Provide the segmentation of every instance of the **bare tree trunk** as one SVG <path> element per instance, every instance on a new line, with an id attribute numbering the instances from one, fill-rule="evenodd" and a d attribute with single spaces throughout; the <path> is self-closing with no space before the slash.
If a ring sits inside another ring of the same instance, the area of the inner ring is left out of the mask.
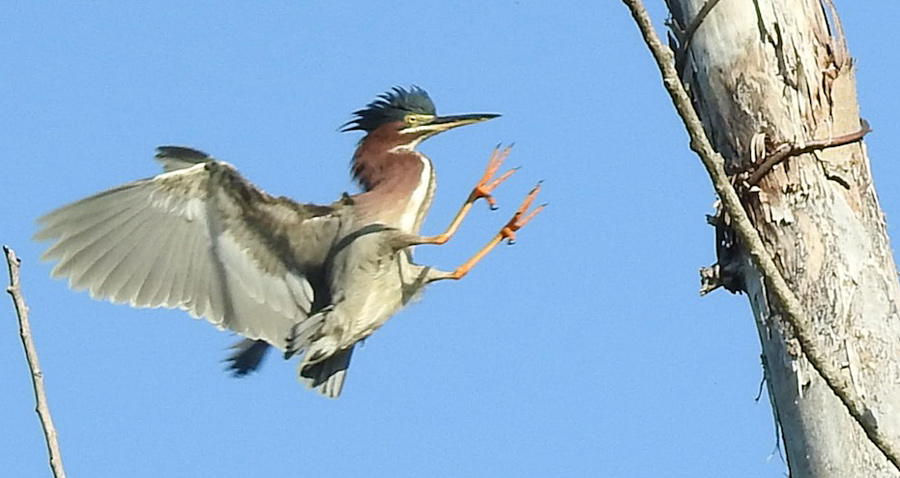
<path id="1" fill-rule="evenodd" d="M 813 324 L 817 346 L 832 366 L 839 369 L 866 405 L 866 420 L 895 445 L 900 442 L 900 289 L 863 142 L 788 157 L 744 192 L 741 200 L 767 248 Z M 682 37 L 672 44 L 688 42 L 688 49 L 676 55 L 678 67 L 709 137 L 732 172 L 745 171 L 755 160 L 757 165 L 781 146 L 789 147 L 859 131 L 860 127 L 853 69 L 835 13 L 827 0 L 724 0 L 715 5 L 690 38 Z M 778 305 L 741 245 L 720 245 L 719 267 L 725 283 L 747 291 L 759 331 L 773 411 L 781 428 L 791 477 L 898 477 L 900 473 L 869 440 L 834 393 L 808 363 Z M 676 24 L 686 30 L 707 0 L 668 0 Z"/>

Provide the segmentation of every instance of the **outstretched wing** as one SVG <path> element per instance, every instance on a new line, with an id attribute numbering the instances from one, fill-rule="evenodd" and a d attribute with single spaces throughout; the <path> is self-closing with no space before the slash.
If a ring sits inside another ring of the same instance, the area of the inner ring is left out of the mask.
<path id="1" fill-rule="evenodd" d="M 251 339 L 261 339 L 282 349 L 294 325 L 309 318 L 316 295 L 314 274 L 318 274 L 340 226 L 342 208 L 340 203 L 330 206 L 305 205 L 267 195 L 242 178 L 231 165 L 214 160 L 202 152 L 180 147 L 160 147 L 157 156 L 167 172 L 103 192 L 65 206 L 39 219 L 40 228 L 34 239 L 54 241 L 41 258 L 59 261 L 52 272 L 55 277 L 67 277 L 72 289 L 87 289 L 93 297 L 140 307 L 180 308 L 221 328 L 227 328 Z"/>

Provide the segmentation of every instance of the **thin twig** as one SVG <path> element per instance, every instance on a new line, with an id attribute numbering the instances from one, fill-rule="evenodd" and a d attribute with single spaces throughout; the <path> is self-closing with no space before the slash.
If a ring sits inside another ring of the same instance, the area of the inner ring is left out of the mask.
<path id="1" fill-rule="evenodd" d="M 720 0 L 707 0 L 707 1 L 697 14 L 690 24 L 681 35 L 681 40 L 677 53 L 676 51 L 675 64 L 678 65 L 683 65 L 683 60 L 690 46 L 694 34 L 707 16 Z"/>
<path id="2" fill-rule="evenodd" d="M 872 131 L 867 121 L 863 120 L 859 131 L 842 135 L 825 140 L 814 140 L 801 145 L 789 143 L 784 143 L 773 153 L 767 156 L 763 163 L 752 173 L 747 181 L 748 186 L 756 185 L 775 165 L 780 163 L 789 157 L 796 156 L 814 151 L 853 143 L 862 140 L 865 135 Z"/>
<path id="3" fill-rule="evenodd" d="M 8 265 L 10 285 L 7 290 L 11 297 L 17 314 L 20 334 L 31 375 L 36 404 L 36 411 L 40 419 L 48 450 L 50 466 L 55 478 L 64 478 L 65 474 L 62 464 L 56 430 L 53 424 L 45 393 L 42 374 L 39 364 L 36 350 L 32 340 L 28 316 L 28 309 L 21 291 L 19 277 L 20 261 L 10 247 L 3 246 L 4 251 Z"/>
<path id="4" fill-rule="evenodd" d="M 623 0 L 630 11 L 659 68 L 664 84 L 689 135 L 691 149 L 698 154 L 710 177 L 716 191 L 732 220 L 732 224 L 747 250 L 755 267 L 763 276 L 768 290 L 773 293 L 781 306 L 782 313 L 791 326 L 809 362 L 841 401 L 869 439 L 896 468 L 900 471 L 900 449 L 881 432 L 871 411 L 855 393 L 848 382 L 828 360 L 816 344 L 811 323 L 798 299 L 793 293 L 765 248 L 761 238 L 748 217 L 726 173 L 722 156 L 713 149 L 675 69 L 671 50 L 663 45 L 654 31 L 650 18 L 640 0 Z"/>

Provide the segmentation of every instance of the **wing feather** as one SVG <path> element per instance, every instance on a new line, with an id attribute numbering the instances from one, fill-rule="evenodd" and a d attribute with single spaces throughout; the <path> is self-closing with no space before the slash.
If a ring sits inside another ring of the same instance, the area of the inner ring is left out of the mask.
<path id="1" fill-rule="evenodd" d="M 146 304 L 140 304 L 139 294 L 159 255 L 152 247 L 142 247 L 138 245 L 123 260 L 115 269 L 117 276 L 115 280 L 122 285 L 117 295 L 123 302 L 128 301 L 133 306 L 146 306 Z M 145 222 L 138 230 L 140 241 L 154 243 L 161 240 L 166 231 L 149 222 Z"/>
<path id="2" fill-rule="evenodd" d="M 159 264 L 162 271 L 159 287 L 149 300 L 149 304 L 177 304 L 182 302 L 179 282 L 183 280 L 184 274 L 180 271 L 189 259 L 186 253 L 187 248 L 185 246 L 189 238 L 190 228 L 172 227 L 162 251 L 164 258 Z"/>
<path id="3" fill-rule="evenodd" d="M 124 224 L 121 230 L 116 230 L 114 234 L 109 234 L 100 239 L 90 246 L 100 250 L 101 254 L 97 261 L 98 281 L 90 285 L 96 285 L 98 297 L 109 297 L 112 302 L 123 302 L 115 297 L 121 285 L 116 280 L 116 271 L 119 265 L 134 249 L 140 243 L 140 219 L 136 214 Z M 78 261 L 70 261 L 69 267 L 52 271 L 55 277 L 68 275 L 75 276 L 81 268 L 88 265 Z"/>
<path id="4" fill-rule="evenodd" d="M 133 217 L 129 212 L 129 208 L 134 206 L 133 201 L 130 205 L 126 200 L 112 205 L 107 209 L 101 210 L 93 216 L 73 218 L 64 238 L 49 248 L 42 257 L 47 258 L 57 257 L 64 249 L 68 256 L 75 255 L 80 252 L 88 245 L 108 234 L 111 230 L 121 227 L 124 222 Z M 49 224 L 40 232 L 54 235 L 45 238 L 35 236 L 40 240 L 47 240 L 59 235 L 63 232 L 58 221 Z M 80 209 L 68 207 L 73 213 L 77 213 Z"/>
<path id="5" fill-rule="evenodd" d="M 92 296 L 138 307 L 181 308 L 220 327 L 225 327 L 252 339 L 262 339 L 281 349 L 295 324 L 303 324 L 303 329 L 316 329 L 309 319 L 316 296 L 308 275 L 319 273 L 341 221 L 341 203 L 331 206 L 300 205 L 283 198 L 271 197 L 244 180 L 230 165 L 214 160 L 195 150 L 161 147 L 157 156 L 165 166 L 163 174 L 106 191 L 59 208 L 38 220 L 41 227 L 34 239 L 53 241 L 41 258 L 59 261 L 53 270 L 54 277 L 68 277 L 71 288 L 88 290 Z"/>
<path id="6" fill-rule="evenodd" d="M 102 258 L 112 250 L 110 248 L 98 247 L 93 245 L 106 240 L 112 231 L 116 231 L 116 237 L 127 237 L 139 224 L 133 211 L 123 211 L 121 214 L 114 216 L 114 220 L 100 224 L 92 229 L 79 229 L 85 226 L 82 222 L 78 222 L 72 229 L 79 228 L 73 233 L 66 232 L 57 243 L 50 248 L 42 255 L 42 259 L 56 259 L 60 261 L 53 270 L 53 277 L 69 277 L 73 280 L 76 276 L 75 271 L 83 270 L 83 266 L 98 261 L 102 262 Z M 76 286 L 70 279 L 70 286 Z"/>
<path id="7" fill-rule="evenodd" d="M 179 236 L 176 232 L 182 230 L 174 225 L 171 217 L 166 217 L 161 230 L 170 232 L 161 235 L 159 244 L 159 255 L 150 267 L 148 273 L 136 295 L 135 304 L 140 307 L 149 307 L 155 303 L 162 303 L 162 301 L 156 302 L 155 298 L 165 283 L 167 273 L 170 269 L 172 263 L 173 249 L 177 249 L 180 244 L 176 240 Z"/>

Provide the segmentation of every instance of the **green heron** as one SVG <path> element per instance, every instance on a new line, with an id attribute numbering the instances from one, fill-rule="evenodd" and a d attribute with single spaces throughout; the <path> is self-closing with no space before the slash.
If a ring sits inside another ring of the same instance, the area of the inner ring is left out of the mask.
<path id="1" fill-rule="evenodd" d="M 487 245 L 451 272 L 413 263 L 412 246 L 447 243 L 475 201 L 483 198 L 494 208 L 491 191 L 514 171 L 496 175 L 509 150 L 494 149 L 485 172 L 445 232 L 431 237 L 418 232 L 432 201 L 436 181 L 431 160 L 414 148 L 423 140 L 450 129 L 495 118 L 496 114 L 439 115 L 424 89 L 396 87 L 362 109 L 342 129 L 365 131 L 352 158 L 351 172 L 363 192 L 344 196 L 330 205 L 300 204 L 286 198 L 270 196 L 243 179 L 232 166 L 188 147 L 159 147 L 156 156 L 165 171 L 160 175 L 115 188 L 64 206 L 42 217 L 35 239 L 54 241 L 41 258 L 59 261 L 53 270 L 54 277 L 67 277 L 73 289 L 87 289 L 92 297 L 139 307 L 179 308 L 245 337 L 228 359 L 236 376 L 257 369 L 270 346 L 283 350 L 286 358 L 300 354 L 299 379 L 328 397 L 339 396 L 355 344 L 369 336 L 432 281 L 462 278 L 486 253 L 505 239 L 512 242 L 515 232 L 537 214 L 542 206 L 528 211 L 540 186 L 533 188 L 516 212 Z"/>

